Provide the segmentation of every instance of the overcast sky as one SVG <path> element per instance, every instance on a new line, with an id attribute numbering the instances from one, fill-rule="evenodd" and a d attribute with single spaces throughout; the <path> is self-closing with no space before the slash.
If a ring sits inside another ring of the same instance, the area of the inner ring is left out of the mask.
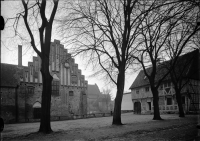
<path id="1" fill-rule="evenodd" d="M 18 59 L 17 50 L 18 44 L 21 44 L 20 40 L 19 40 L 15 38 L 15 40 L 12 38 L 7 38 L 14 35 L 14 33 L 10 30 L 7 29 L 9 28 L 5 28 L 1 33 L 1 62 L 4 63 L 12 64 L 16 64 L 18 63 Z M 91 84 L 97 84 L 100 90 L 101 91 L 106 88 L 113 90 L 112 91 L 113 96 L 115 97 L 116 93 L 116 86 L 114 85 L 110 86 L 106 84 L 106 81 L 101 79 L 101 77 L 98 78 L 94 77 L 89 77 L 92 73 L 92 72 L 91 68 L 86 68 L 85 65 L 86 62 L 82 61 L 83 60 L 79 58 L 81 57 L 77 57 L 76 56 L 75 61 L 78 65 L 79 69 L 83 70 L 82 71 L 82 74 L 86 76 L 86 80 L 88 80 L 88 83 Z M 15 13 L 19 10 L 21 2 L 19 1 L 1 1 L 1 14 L 4 18 L 4 20 L 9 17 L 11 17 L 15 16 Z M 23 65 L 26 66 L 28 65 L 28 62 L 32 61 L 32 56 L 37 56 L 33 49 L 27 47 L 23 47 L 23 58 Z M 124 92 L 130 91 L 129 88 L 133 82 L 137 74 L 138 73 L 134 73 L 132 74 L 126 75 L 125 86 Z M 58 36 L 54 33 L 56 32 L 54 30 L 52 33 L 52 41 L 55 39 L 60 40 Z M 69 47 L 64 44 L 65 48 L 67 48 Z"/>

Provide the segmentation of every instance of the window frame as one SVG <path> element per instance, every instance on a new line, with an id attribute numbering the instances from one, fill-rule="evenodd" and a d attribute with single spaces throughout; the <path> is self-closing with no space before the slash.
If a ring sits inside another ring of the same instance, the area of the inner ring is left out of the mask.
<path id="1" fill-rule="evenodd" d="M 55 96 L 59 96 L 59 81 L 52 81 L 52 95 Z"/>
<path id="2" fill-rule="evenodd" d="M 136 94 L 139 94 L 139 89 L 136 89 Z"/>
<path id="3" fill-rule="evenodd" d="M 149 92 L 149 90 L 150 92 L 149 87 L 145 87 L 145 92 Z"/>
<path id="4" fill-rule="evenodd" d="M 166 105 L 170 106 L 171 105 L 173 104 L 172 99 L 173 98 L 170 97 L 166 98 Z M 170 104 L 168 100 L 171 99 Z"/>

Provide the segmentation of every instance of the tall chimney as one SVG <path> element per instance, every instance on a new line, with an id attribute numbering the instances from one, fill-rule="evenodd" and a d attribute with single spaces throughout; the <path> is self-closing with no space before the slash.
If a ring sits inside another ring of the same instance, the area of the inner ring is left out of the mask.
<path id="1" fill-rule="evenodd" d="M 20 45 L 18 45 L 18 66 L 22 66 L 22 46 Z"/>

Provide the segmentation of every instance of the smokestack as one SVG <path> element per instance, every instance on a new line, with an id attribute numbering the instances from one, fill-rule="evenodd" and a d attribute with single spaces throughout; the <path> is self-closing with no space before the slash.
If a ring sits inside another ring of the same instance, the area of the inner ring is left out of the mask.
<path id="1" fill-rule="evenodd" d="M 18 66 L 22 66 L 22 46 L 20 45 L 18 45 Z"/>

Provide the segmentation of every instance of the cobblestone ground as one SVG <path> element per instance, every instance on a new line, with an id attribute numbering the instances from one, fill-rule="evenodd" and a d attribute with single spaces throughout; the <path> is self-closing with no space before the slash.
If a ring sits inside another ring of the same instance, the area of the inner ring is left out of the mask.
<path id="1" fill-rule="evenodd" d="M 129 140 L 136 141 L 160 141 L 164 140 L 166 141 L 171 140 L 182 141 L 186 140 L 190 141 L 194 140 L 200 140 L 200 138 L 198 139 L 198 130 L 196 127 L 198 120 L 197 115 L 187 115 L 186 118 L 179 118 L 178 115 L 160 115 L 165 120 L 157 121 L 152 120 L 153 116 L 151 115 L 134 115 L 131 113 L 126 114 L 122 114 L 122 122 L 126 125 L 119 126 L 115 126 L 111 125 L 112 121 L 112 117 L 93 118 L 87 119 L 74 120 L 64 121 L 60 121 L 52 122 L 51 125 L 54 132 L 51 134 L 45 135 L 37 132 L 39 128 L 39 123 L 31 123 L 13 124 L 9 124 L 5 125 L 5 128 L 2 134 L 3 140 L 11 140 L 34 141 L 44 141 L 42 140 L 51 141 L 72 141 L 70 140 L 82 141 L 86 140 L 91 141 L 95 140 L 118 141 L 131 141 Z"/>

